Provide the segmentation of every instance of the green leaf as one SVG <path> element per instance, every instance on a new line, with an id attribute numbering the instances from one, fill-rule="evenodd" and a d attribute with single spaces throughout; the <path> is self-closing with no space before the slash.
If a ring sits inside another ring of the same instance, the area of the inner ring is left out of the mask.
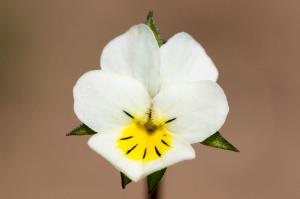
<path id="1" fill-rule="evenodd" d="M 151 194 L 155 191 L 164 174 L 166 170 L 166 168 L 165 167 L 164 169 L 157 171 L 149 175 L 148 175 L 147 179 L 148 189 L 148 193 Z"/>
<path id="2" fill-rule="evenodd" d="M 131 179 L 126 176 L 126 175 L 121 172 L 120 175 L 121 173 L 121 180 L 122 188 L 125 189 L 126 185 L 130 183 L 131 183 Z"/>
<path id="3" fill-rule="evenodd" d="M 160 35 L 157 27 L 154 22 L 153 17 L 153 11 L 150 11 L 147 16 L 147 18 L 145 24 L 148 25 L 154 34 L 157 41 L 159 47 L 161 47 L 163 43 L 162 38 L 161 40 Z"/>
<path id="4" fill-rule="evenodd" d="M 68 136 L 76 136 L 89 135 L 93 135 L 97 133 L 84 124 L 81 124 L 80 126 L 74 129 L 70 132 L 65 135 Z"/>
<path id="5" fill-rule="evenodd" d="M 218 131 L 217 133 L 216 133 L 209 137 L 201 143 L 208 146 L 222 149 L 227 150 L 236 151 L 234 152 L 239 152 L 239 150 L 225 139 Z"/>

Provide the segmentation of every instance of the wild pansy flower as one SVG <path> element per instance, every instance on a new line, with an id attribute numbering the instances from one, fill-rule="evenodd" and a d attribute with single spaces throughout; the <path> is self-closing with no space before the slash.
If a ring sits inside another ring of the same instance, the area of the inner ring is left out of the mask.
<path id="1" fill-rule="evenodd" d="M 136 181 L 156 171 L 160 170 L 178 162 L 195 158 L 195 152 L 191 145 L 195 143 L 201 142 L 219 130 L 225 121 L 229 109 L 225 94 L 222 89 L 216 82 L 218 75 L 216 67 L 199 43 L 186 33 L 178 33 L 171 38 L 163 45 L 159 47 L 154 34 L 150 28 L 142 23 L 132 27 L 126 32 L 112 40 L 103 50 L 101 57 L 101 70 L 95 70 L 85 73 L 77 82 L 73 90 L 74 96 L 74 111 L 81 122 L 97 133 L 89 139 L 88 144 L 92 149 L 107 160 L 120 171 L 127 175 L 131 180 Z"/>

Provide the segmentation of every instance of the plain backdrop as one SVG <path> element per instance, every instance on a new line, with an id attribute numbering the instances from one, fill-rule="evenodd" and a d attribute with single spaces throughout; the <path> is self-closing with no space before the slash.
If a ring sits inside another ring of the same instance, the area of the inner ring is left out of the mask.
<path id="1" fill-rule="evenodd" d="M 88 137 L 66 137 L 65 134 L 80 123 L 73 112 L 72 88 L 77 79 L 85 72 L 99 67 L 99 58 L 103 47 L 112 39 L 125 31 L 132 25 L 143 22 L 149 10 L 154 10 L 155 18 L 163 38 L 167 39 L 177 32 L 184 31 L 189 33 L 203 45 L 218 67 L 220 73 L 219 84 L 225 89 L 230 105 L 230 114 L 220 132 L 241 150 L 240 154 L 206 147 L 199 144 L 194 146 L 197 154 L 197 159 L 177 164 L 168 169 L 163 182 L 163 199 L 197 198 L 216 199 L 267 199 L 300 198 L 299 119 L 300 84 L 299 77 L 300 14 L 299 9 L 300 3 L 296 0 L 201 0 L 74 0 L 0 0 L 0 155 L 0 199 L 84 199 L 117 198 L 142 199 L 145 191 L 144 182 L 132 184 L 125 190 L 121 190 L 119 174 L 110 164 L 88 148 L 86 144 Z"/>

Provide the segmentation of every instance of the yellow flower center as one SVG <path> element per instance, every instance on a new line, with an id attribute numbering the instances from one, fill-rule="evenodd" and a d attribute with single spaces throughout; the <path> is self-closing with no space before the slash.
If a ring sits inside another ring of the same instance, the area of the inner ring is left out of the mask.
<path id="1" fill-rule="evenodd" d="M 164 122 L 160 124 L 156 124 L 152 121 L 151 116 L 145 123 L 141 120 L 134 118 L 129 114 L 133 118 L 132 123 L 128 126 L 124 128 L 120 136 L 117 141 L 117 146 L 122 152 L 126 157 L 132 160 L 144 162 L 149 162 L 161 158 L 166 152 L 172 148 L 172 136 L 166 128 L 167 123 L 174 120 L 174 119 Z"/>

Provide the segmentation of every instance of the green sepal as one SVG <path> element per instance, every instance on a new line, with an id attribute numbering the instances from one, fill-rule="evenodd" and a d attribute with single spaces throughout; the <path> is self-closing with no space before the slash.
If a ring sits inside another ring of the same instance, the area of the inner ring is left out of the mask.
<path id="1" fill-rule="evenodd" d="M 124 174 L 121 172 L 120 171 L 121 177 L 121 184 L 123 189 L 125 189 L 126 185 L 132 182 L 130 178 L 129 178 Z"/>
<path id="2" fill-rule="evenodd" d="M 148 189 L 148 194 L 152 194 L 156 189 L 158 186 L 158 185 L 162 178 L 167 168 L 164 168 L 164 169 L 157 171 L 149 175 L 148 175 L 147 179 Z"/>
<path id="3" fill-rule="evenodd" d="M 154 34 L 157 41 L 159 47 L 161 47 L 163 45 L 163 41 L 160 37 L 160 36 L 157 26 L 156 26 L 154 21 L 153 18 L 153 11 L 150 11 L 147 16 L 147 18 L 145 24 L 148 25 Z"/>
<path id="4" fill-rule="evenodd" d="M 201 143 L 201 144 L 221 149 L 228 150 L 232 151 L 239 152 L 239 150 L 225 139 L 219 132 L 216 132 L 216 133 L 209 137 Z"/>
<path id="5" fill-rule="evenodd" d="M 80 126 L 74 129 L 70 132 L 65 135 L 68 136 L 76 136 L 89 135 L 93 135 L 97 133 L 84 124 L 81 124 Z"/>
<path id="6" fill-rule="evenodd" d="M 161 170 L 160 170 L 151 174 L 147 176 L 148 192 L 150 194 L 152 194 L 156 189 L 166 170 L 166 168 Z M 125 173 L 120 172 L 121 178 L 121 185 L 124 190 L 128 184 L 132 182 L 132 180 L 124 174 Z"/>

